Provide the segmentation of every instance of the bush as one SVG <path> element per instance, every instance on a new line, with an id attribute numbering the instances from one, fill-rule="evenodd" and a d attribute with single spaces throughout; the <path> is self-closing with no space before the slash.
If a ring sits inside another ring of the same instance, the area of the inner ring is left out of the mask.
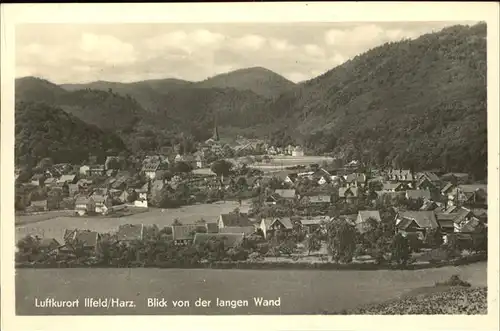
<path id="1" fill-rule="evenodd" d="M 441 282 L 437 282 L 436 281 L 435 286 L 452 286 L 457 287 L 455 286 L 462 287 L 471 287 L 471 284 L 468 282 L 461 280 L 459 276 L 457 275 L 452 275 L 447 281 Z"/>

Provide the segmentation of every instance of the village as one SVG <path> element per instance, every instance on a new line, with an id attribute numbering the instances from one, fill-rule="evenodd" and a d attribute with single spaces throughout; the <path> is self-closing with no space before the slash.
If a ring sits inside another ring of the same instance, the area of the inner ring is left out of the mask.
<path id="1" fill-rule="evenodd" d="M 37 173 L 21 182 L 21 172 L 16 173 L 16 210 L 19 215 L 32 215 L 68 210 L 73 217 L 101 218 L 105 222 L 106 217 L 120 217 L 125 221 L 111 234 L 80 228 L 65 229 L 63 238 L 53 238 L 32 234 L 22 239 L 25 251 L 22 260 L 39 261 L 41 256 L 33 258 L 33 244 L 37 253 L 47 257 L 63 251 L 66 260 L 78 242 L 91 255 L 97 254 L 104 239 L 130 247 L 130 243 L 151 240 L 165 240 L 177 247 L 198 247 L 212 241 L 222 242 L 226 253 L 230 250 L 240 260 L 287 256 L 294 260 L 310 257 L 312 252 L 321 252 L 321 262 L 329 255 L 348 256 L 345 261 L 351 262 L 356 255 L 368 255 L 377 260 L 388 253 L 396 235 L 405 239 L 411 253 L 438 248 L 452 241 L 455 246 L 482 252 L 486 246 L 487 220 L 487 185 L 482 183 L 474 183 L 466 173 L 443 173 L 437 170 L 414 172 L 408 169 L 372 169 L 355 160 L 324 159 L 321 163 L 311 163 L 301 146 L 274 147 L 261 142 L 244 139 L 236 147 L 221 143 L 215 127 L 213 137 L 198 147 L 198 151 L 192 154 L 158 155 L 147 155 L 127 167 L 130 161 L 118 156 L 108 156 L 102 164 L 91 158 L 87 164 L 78 165 L 46 163 L 36 169 Z M 201 211 L 197 222 L 188 225 L 180 218 L 163 228 L 136 223 L 126 223 L 127 216 L 160 208 L 167 213 L 169 208 L 210 203 L 223 200 L 246 201 L 250 207 L 244 213 L 238 208 L 228 213 L 221 213 L 217 219 L 206 219 Z M 334 232 L 338 236 L 338 224 L 347 224 L 353 231 L 343 230 L 341 239 L 332 237 Z M 343 252 L 334 252 L 339 240 L 349 241 Z M 289 166 L 272 163 L 273 159 L 293 161 Z M 235 247 L 246 246 L 245 253 L 234 253 Z M 377 232 L 379 237 L 367 239 Z"/>

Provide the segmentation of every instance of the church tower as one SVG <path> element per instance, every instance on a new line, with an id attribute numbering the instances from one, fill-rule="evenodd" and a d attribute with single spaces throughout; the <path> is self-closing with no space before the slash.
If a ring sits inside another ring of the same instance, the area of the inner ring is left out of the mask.
<path id="1" fill-rule="evenodd" d="M 219 141 L 219 136 L 217 124 L 217 114 L 214 119 L 214 126 L 212 139 L 215 141 Z"/>

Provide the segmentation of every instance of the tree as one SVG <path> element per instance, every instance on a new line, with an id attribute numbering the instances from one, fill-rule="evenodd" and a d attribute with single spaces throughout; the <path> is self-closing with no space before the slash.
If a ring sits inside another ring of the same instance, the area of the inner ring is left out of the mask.
<path id="1" fill-rule="evenodd" d="M 138 199 L 138 195 L 136 191 L 134 190 L 128 195 L 127 200 L 130 203 L 132 203 Z"/>
<path id="2" fill-rule="evenodd" d="M 396 263 L 403 266 L 407 265 L 410 258 L 410 248 L 409 243 L 407 238 L 399 233 L 394 236 L 391 247 L 391 257 L 393 261 L 396 261 Z"/>
<path id="3" fill-rule="evenodd" d="M 183 161 L 179 161 L 174 163 L 173 168 L 172 170 L 176 173 L 188 173 L 192 171 L 192 166 L 187 163 Z"/>
<path id="4" fill-rule="evenodd" d="M 437 248 L 443 244 L 443 239 L 441 231 L 438 229 L 430 229 L 426 234 L 424 239 L 424 243 L 429 247 L 433 248 Z"/>
<path id="5" fill-rule="evenodd" d="M 308 255 L 309 255 L 314 251 L 319 251 L 321 248 L 321 239 L 319 234 L 316 230 L 306 236 L 306 246 L 308 251 Z"/>
<path id="6" fill-rule="evenodd" d="M 353 257 L 356 246 L 356 230 L 353 225 L 347 223 L 347 221 L 342 219 L 338 220 L 333 220 L 327 224 L 327 248 L 329 252 L 333 259 L 337 262 L 342 262 L 346 263 L 351 262 Z"/>
<path id="7" fill-rule="evenodd" d="M 107 165 L 107 169 L 120 170 L 121 168 L 121 163 L 118 158 L 112 158 L 108 161 Z"/>
<path id="8" fill-rule="evenodd" d="M 218 177 L 224 176 L 228 176 L 233 166 L 234 165 L 230 162 L 226 160 L 220 160 L 213 162 L 211 166 L 211 171 L 215 173 Z"/>
<path id="9" fill-rule="evenodd" d="M 178 226 L 182 225 L 181 221 L 177 218 L 175 218 L 173 223 L 171 224 L 174 226 Z"/>

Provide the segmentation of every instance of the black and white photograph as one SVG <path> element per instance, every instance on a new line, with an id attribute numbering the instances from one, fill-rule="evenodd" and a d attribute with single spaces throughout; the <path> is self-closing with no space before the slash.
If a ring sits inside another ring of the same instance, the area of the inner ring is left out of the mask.
<path id="1" fill-rule="evenodd" d="M 11 219 L 2 219 L 13 224 L 14 308 L 16 316 L 107 315 L 488 315 L 488 288 L 488 268 L 488 200 L 497 202 L 488 184 L 489 164 L 489 132 L 488 109 L 488 23 L 484 20 L 402 20 L 395 17 L 392 21 L 242 22 L 29 22 L 15 24 L 13 138 L 14 193 Z"/>

